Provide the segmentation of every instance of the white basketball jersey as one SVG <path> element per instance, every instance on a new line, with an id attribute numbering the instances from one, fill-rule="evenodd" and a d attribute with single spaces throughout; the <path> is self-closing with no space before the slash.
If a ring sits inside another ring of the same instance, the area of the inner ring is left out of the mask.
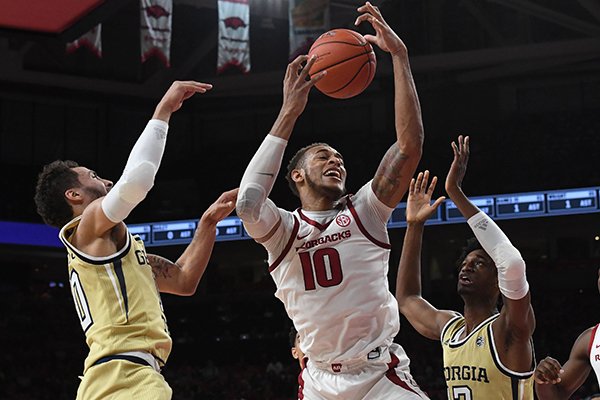
<path id="1" fill-rule="evenodd" d="M 597 378 L 597 382 L 600 383 L 600 336 L 598 333 L 598 324 L 593 329 L 591 333 L 590 343 L 589 348 L 589 355 L 590 363 L 595 373 Z"/>
<path id="2" fill-rule="evenodd" d="M 277 249 L 277 253 L 269 251 L 269 270 L 277 286 L 276 296 L 281 300 L 300 335 L 300 347 L 311 360 L 327 362 L 342 361 L 365 356 L 377 346 L 389 346 L 399 330 L 399 313 L 396 300 L 389 290 L 387 275 L 390 247 L 385 223 L 391 210 L 376 199 L 369 182 L 354 196 L 347 196 L 344 207 L 338 211 L 325 212 L 326 216 L 318 221 L 310 217 L 300 209 L 291 213 L 280 209 L 282 220 L 278 238 L 272 238 L 264 245 L 269 250 Z M 373 201 L 379 202 L 376 208 L 371 205 Z M 370 228 L 376 232 L 369 232 L 366 227 Z"/>

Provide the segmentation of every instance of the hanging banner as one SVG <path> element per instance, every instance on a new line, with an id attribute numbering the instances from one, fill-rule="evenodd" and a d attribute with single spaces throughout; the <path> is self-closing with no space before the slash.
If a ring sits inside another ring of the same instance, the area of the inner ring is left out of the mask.
<path id="1" fill-rule="evenodd" d="M 249 72 L 251 67 L 250 60 L 250 49 L 249 26 L 250 17 L 249 4 L 249 0 L 218 0 L 218 7 L 219 29 L 218 49 L 217 72 L 219 74 L 229 68 L 234 67 L 245 73 Z"/>
<path id="2" fill-rule="evenodd" d="M 289 35 L 290 49 L 289 56 L 291 60 L 302 54 L 307 54 L 313 42 L 323 33 L 330 29 L 330 7 L 329 0 L 289 0 Z"/>
<path id="3" fill-rule="evenodd" d="M 172 15 L 173 5 L 172 0 L 141 0 L 140 6 L 141 6 L 140 36 L 141 42 L 141 61 L 144 62 L 151 57 L 156 56 L 163 62 L 166 67 L 170 67 L 170 52 L 172 24 Z"/>
<path id="4" fill-rule="evenodd" d="M 101 29 L 101 24 L 99 24 L 93 28 L 85 34 L 80 37 L 74 41 L 67 43 L 66 48 L 66 52 L 70 54 L 76 51 L 82 47 L 86 48 L 94 54 L 97 58 L 102 58 L 102 52 Z"/>

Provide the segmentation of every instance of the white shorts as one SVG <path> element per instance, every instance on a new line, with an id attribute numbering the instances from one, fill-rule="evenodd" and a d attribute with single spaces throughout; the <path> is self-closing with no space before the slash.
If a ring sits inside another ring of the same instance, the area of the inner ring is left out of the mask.
<path id="1" fill-rule="evenodd" d="M 309 359 L 299 378 L 300 385 L 298 395 L 298 400 L 419 400 L 428 399 L 427 395 L 422 392 L 410 374 L 409 366 L 410 362 L 402 347 L 394 343 L 379 356 L 364 360 L 359 360 L 346 364 L 332 364 L 314 363 Z"/>

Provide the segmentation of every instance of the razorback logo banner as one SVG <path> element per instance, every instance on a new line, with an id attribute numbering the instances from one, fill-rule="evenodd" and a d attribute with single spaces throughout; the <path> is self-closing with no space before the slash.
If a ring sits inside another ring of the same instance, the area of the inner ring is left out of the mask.
<path id="1" fill-rule="evenodd" d="M 218 4 L 219 28 L 218 48 L 217 73 L 221 73 L 226 70 L 233 67 L 238 69 L 244 73 L 248 73 L 251 67 L 250 58 L 249 21 L 250 17 L 248 0 L 219 0 Z"/>
<path id="2" fill-rule="evenodd" d="M 83 48 L 87 49 L 98 58 L 102 58 L 102 50 L 101 29 L 102 25 L 98 24 L 93 28 L 89 31 L 74 41 L 67 43 L 66 48 L 66 52 L 69 54 L 76 52 L 78 49 Z"/>
<path id="3" fill-rule="evenodd" d="M 172 0 L 140 0 L 140 19 L 141 60 L 143 62 L 152 57 L 158 57 L 168 68 L 170 65 L 170 52 L 172 25 L 172 13 L 173 7 Z"/>

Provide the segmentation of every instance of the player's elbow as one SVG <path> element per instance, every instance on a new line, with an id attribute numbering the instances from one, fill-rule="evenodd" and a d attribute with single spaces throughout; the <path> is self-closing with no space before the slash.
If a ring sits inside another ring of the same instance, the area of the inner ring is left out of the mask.
<path id="1" fill-rule="evenodd" d="M 400 152 L 409 162 L 412 161 L 417 165 L 420 160 L 423 153 L 423 141 L 421 136 L 420 138 L 403 143 L 398 142 L 398 147 L 399 145 Z"/>
<path id="2" fill-rule="evenodd" d="M 243 220 L 244 222 L 252 224 L 258 222 L 260 218 L 261 210 L 266 198 L 266 193 L 263 187 L 259 185 L 250 183 L 244 186 L 240 189 L 236 203 L 236 212 L 239 218 Z"/>
<path id="3" fill-rule="evenodd" d="M 176 293 L 180 296 L 187 296 L 185 297 L 193 296 L 196 292 L 198 284 L 197 282 L 196 284 L 192 284 L 182 285 L 179 289 L 178 293 Z"/>

